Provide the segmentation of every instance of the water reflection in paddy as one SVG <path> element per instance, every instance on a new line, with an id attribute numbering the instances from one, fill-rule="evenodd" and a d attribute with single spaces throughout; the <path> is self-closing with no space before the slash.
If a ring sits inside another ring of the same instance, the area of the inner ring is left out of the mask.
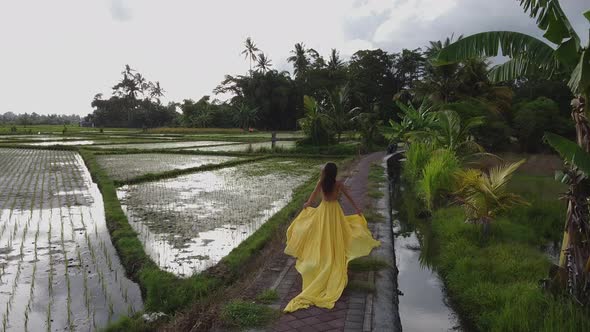
<path id="1" fill-rule="evenodd" d="M 312 175 L 316 175 L 319 169 L 319 161 L 266 161 L 187 175 L 176 178 L 122 187 L 118 191 L 118 195 L 131 224 L 138 233 L 147 253 L 162 268 L 181 276 L 188 276 L 214 265 L 255 231 L 290 201 L 294 190 Z"/>

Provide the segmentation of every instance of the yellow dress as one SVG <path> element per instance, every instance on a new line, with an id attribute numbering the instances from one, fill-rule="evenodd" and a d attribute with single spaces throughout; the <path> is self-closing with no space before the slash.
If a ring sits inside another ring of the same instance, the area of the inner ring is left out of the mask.
<path id="1" fill-rule="evenodd" d="M 287 232 L 287 244 L 285 253 L 296 258 L 296 269 L 302 276 L 303 281 L 302 292 L 290 301 L 284 310 L 286 312 L 291 312 L 314 305 L 318 307 L 332 309 L 342 293 L 348 281 L 347 270 L 348 263 L 355 258 L 368 255 L 374 247 L 380 246 L 380 242 L 373 239 L 364 216 L 358 214 L 345 216 L 338 201 L 324 201 L 316 208 L 309 207 L 305 209 L 294 219 Z"/>

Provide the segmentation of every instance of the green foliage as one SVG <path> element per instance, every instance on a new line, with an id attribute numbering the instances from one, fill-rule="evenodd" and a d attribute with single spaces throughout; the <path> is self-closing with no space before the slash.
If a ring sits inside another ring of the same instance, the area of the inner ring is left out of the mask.
<path id="1" fill-rule="evenodd" d="M 221 318 L 224 324 L 231 327 L 236 327 L 241 329 L 257 327 L 262 327 L 274 320 L 281 314 L 278 311 L 264 305 L 257 304 L 240 300 L 233 300 L 222 309 Z"/>
<path id="2" fill-rule="evenodd" d="M 427 143 L 416 142 L 411 144 L 405 154 L 406 158 L 406 162 L 404 163 L 403 172 L 404 179 L 410 183 L 416 183 L 422 176 L 422 172 L 424 168 L 430 157 L 435 149 L 431 144 Z"/>
<path id="3" fill-rule="evenodd" d="M 434 129 L 426 134 L 426 137 L 432 140 L 436 146 L 448 149 L 460 155 L 466 155 L 471 153 L 480 152 L 484 149 L 471 138 L 471 131 L 484 123 L 484 117 L 473 117 L 463 121 L 461 119 L 457 112 L 450 110 L 443 110 L 436 114 L 434 125 Z"/>
<path id="4" fill-rule="evenodd" d="M 328 145 L 333 139 L 333 134 L 331 126 L 331 120 L 326 111 L 313 97 L 308 96 L 304 96 L 304 101 L 305 117 L 298 122 L 312 145 Z"/>
<path id="5" fill-rule="evenodd" d="M 422 177 L 417 181 L 416 185 L 418 194 L 424 201 L 428 210 L 432 211 L 437 201 L 443 193 L 451 191 L 454 186 L 454 174 L 459 168 L 459 162 L 454 152 L 446 149 L 441 149 L 433 152 L 422 170 Z"/>
<path id="6" fill-rule="evenodd" d="M 499 213 L 512 206 L 526 203 L 521 197 L 508 191 L 508 184 L 513 174 L 526 160 L 524 160 L 514 163 L 492 168 L 486 172 L 476 169 L 469 169 L 458 172 L 456 178 L 457 185 L 458 189 L 456 193 L 459 201 L 464 208 L 466 216 L 466 221 L 472 223 L 483 224 L 486 230 L 489 223 L 493 221 Z"/>
<path id="7" fill-rule="evenodd" d="M 434 125 L 434 121 L 435 119 L 432 105 L 425 99 L 417 110 L 411 103 L 405 104 L 398 101 L 396 104 L 400 108 L 401 112 L 400 116 L 401 120 L 399 123 L 393 120 L 389 120 L 389 123 L 393 130 L 392 142 L 397 142 L 407 138 L 408 134 L 412 132 L 424 132 L 430 130 Z"/>
<path id="8" fill-rule="evenodd" d="M 473 128 L 469 131 L 475 141 L 486 151 L 502 151 L 507 150 L 511 143 L 510 138 L 513 132 L 504 114 L 496 112 L 491 112 L 487 104 L 475 99 L 468 99 L 445 105 L 445 109 L 453 110 L 459 114 L 462 122 L 477 117 L 483 118 L 484 124 Z"/>
<path id="9" fill-rule="evenodd" d="M 91 104 L 95 109 L 85 120 L 86 123 L 98 126 L 113 127 L 132 127 L 136 128 L 161 126 L 173 124 L 177 116 L 175 109 L 175 104 L 172 103 L 167 106 L 161 104 L 160 98 L 164 96 L 164 91 L 159 82 L 152 82 L 148 81 L 138 72 L 126 65 L 122 73 L 122 79 L 112 89 L 112 96 L 108 99 L 103 99 L 101 94 L 96 94 Z"/>
<path id="10" fill-rule="evenodd" d="M 545 137 L 546 141 L 556 150 L 565 161 L 574 165 L 575 166 L 586 175 L 586 177 L 590 176 L 590 155 L 579 147 L 575 142 L 568 140 L 558 135 L 547 133 L 546 132 Z"/>
<path id="11" fill-rule="evenodd" d="M 362 147 L 366 150 L 371 150 L 376 145 L 383 144 L 385 140 L 384 136 L 379 131 L 382 121 L 380 118 L 380 108 L 378 104 L 371 104 L 367 110 L 363 110 L 359 108 L 356 108 L 350 111 L 353 116 L 350 120 L 356 125 L 361 136 Z"/>
<path id="12" fill-rule="evenodd" d="M 561 134 L 568 133 L 570 128 L 574 128 L 571 120 L 565 118 L 559 115 L 559 109 L 557 103 L 547 98 L 539 97 L 533 101 L 523 102 L 516 106 L 516 110 L 513 121 L 515 132 L 521 146 L 522 151 L 533 152 L 541 150 L 544 146 L 542 141 L 543 135 L 545 131 L 554 132 Z"/>
<path id="13" fill-rule="evenodd" d="M 110 324 L 110 325 L 102 331 L 106 332 L 147 332 L 156 331 L 156 329 L 148 323 L 145 322 L 140 313 L 138 313 L 131 317 L 124 316 L 122 317 L 114 323 Z"/>
<path id="14" fill-rule="evenodd" d="M 270 304 L 277 301 L 279 298 L 278 292 L 274 289 L 267 289 L 260 294 L 256 297 L 256 301 L 263 304 Z"/>
<path id="15" fill-rule="evenodd" d="M 532 201 L 532 206 L 522 206 L 508 210 L 499 217 L 486 242 L 482 244 L 480 232 L 464 222 L 465 216 L 462 210 L 455 207 L 438 210 L 433 216 L 432 225 L 433 235 L 436 239 L 433 261 L 459 313 L 476 329 L 482 331 L 574 331 L 590 329 L 590 323 L 586 311 L 568 300 L 545 293 L 538 285 L 538 281 L 546 276 L 549 263 L 544 255 L 536 248 L 552 239 L 545 236 L 545 229 L 561 229 L 565 207 L 557 205 L 553 196 L 545 197 L 543 190 L 556 192 L 562 189 L 561 185 L 555 182 L 549 177 L 538 177 L 515 175 L 512 188 Z M 557 208 L 545 209 L 548 204 Z M 529 220 L 532 215 L 535 219 Z"/>
<path id="16" fill-rule="evenodd" d="M 280 72 L 276 70 L 268 70 L 264 72 L 260 71 L 254 71 L 249 75 L 226 75 L 225 79 L 214 89 L 214 93 L 229 94 L 233 95 L 228 104 L 222 104 L 232 109 L 231 105 L 237 105 L 244 104 L 250 107 L 258 109 L 257 115 L 258 119 L 254 124 L 256 128 L 261 128 L 273 130 L 290 130 L 295 129 L 298 120 L 302 115 L 302 97 L 295 83 L 290 77 L 288 72 Z"/>

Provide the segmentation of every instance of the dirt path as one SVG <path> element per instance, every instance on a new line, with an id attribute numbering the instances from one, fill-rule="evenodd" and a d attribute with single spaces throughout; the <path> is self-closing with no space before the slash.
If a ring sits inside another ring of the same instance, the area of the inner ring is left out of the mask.
<path id="1" fill-rule="evenodd" d="M 330 310 L 313 307 L 283 315 L 268 331 L 290 332 L 295 331 L 361 331 L 370 330 L 371 322 L 370 308 L 367 304 L 367 293 L 345 289 L 343 295 L 337 302 L 334 309 Z M 284 264 L 282 271 L 269 287 L 277 290 L 280 299 L 274 306 L 282 310 L 290 299 L 297 295 L 301 290 L 301 277 L 294 267 L 295 260 L 282 253 L 275 258 Z M 354 165 L 346 182 L 350 189 L 352 197 L 363 209 L 368 202 L 367 193 L 368 178 L 370 165 L 375 162 L 383 159 L 385 153 L 379 152 L 365 156 Z M 346 214 L 355 213 L 352 207 L 346 200 L 341 203 Z M 364 275 L 354 277 L 368 278 Z"/>

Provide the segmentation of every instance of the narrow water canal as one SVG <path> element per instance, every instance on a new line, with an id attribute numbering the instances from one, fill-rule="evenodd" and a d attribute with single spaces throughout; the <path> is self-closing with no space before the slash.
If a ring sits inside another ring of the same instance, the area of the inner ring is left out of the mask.
<path id="1" fill-rule="evenodd" d="M 416 218 L 410 196 L 404 197 L 404 188 L 399 179 L 400 162 L 389 159 L 388 164 L 388 169 L 390 185 L 390 215 L 393 227 L 395 260 L 398 272 L 397 280 L 399 299 L 399 315 L 401 322 L 401 328 L 404 332 L 413 331 L 464 331 L 461 327 L 457 316 L 448 304 L 443 284 L 436 272 L 428 266 L 429 257 L 428 248 L 429 238 L 427 221 Z M 396 158 L 395 154 L 392 158 Z"/>

